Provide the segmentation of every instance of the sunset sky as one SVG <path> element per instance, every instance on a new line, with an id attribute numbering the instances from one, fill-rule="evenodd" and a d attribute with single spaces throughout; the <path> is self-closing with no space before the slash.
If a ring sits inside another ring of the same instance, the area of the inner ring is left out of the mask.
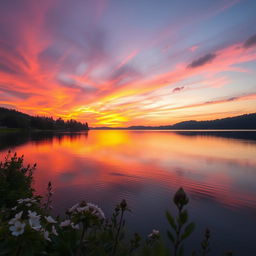
<path id="1" fill-rule="evenodd" d="M 91 126 L 164 125 L 192 119 L 199 120 L 213 119 L 256 112 L 256 0 L 250 0 L 78 0 L 0 0 L 0 106 L 15 109 L 33 115 L 45 115 L 67 119 L 71 118 L 86 122 Z"/>

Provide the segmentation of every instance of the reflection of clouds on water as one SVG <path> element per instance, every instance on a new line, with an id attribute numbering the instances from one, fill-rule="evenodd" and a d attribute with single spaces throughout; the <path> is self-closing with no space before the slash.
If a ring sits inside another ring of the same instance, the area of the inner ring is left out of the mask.
<path id="1" fill-rule="evenodd" d="M 59 176 L 59 181 L 63 183 L 68 183 L 75 179 L 77 176 L 78 175 L 77 172 L 64 172 L 66 173 L 61 173 Z"/>
<path id="2" fill-rule="evenodd" d="M 132 194 L 137 195 L 143 188 L 143 184 L 140 182 L 132 180 L 126 180 L 123 182 L 118 183 L 114 182 L 109 184 L 108 189 L 109 187 L 108 191 L 110 191 L 114 194 L 116 193 L 121 194 L 119 193 Z"/>
<path id="3" fill-rule="evenodd" d="M 117 172 L 111 172 L 107 174 L 115 176 L 117 176 L 130 177 L 135 178 L 139 178 L 136 176 L 128 175 L 123 173 Z"/>

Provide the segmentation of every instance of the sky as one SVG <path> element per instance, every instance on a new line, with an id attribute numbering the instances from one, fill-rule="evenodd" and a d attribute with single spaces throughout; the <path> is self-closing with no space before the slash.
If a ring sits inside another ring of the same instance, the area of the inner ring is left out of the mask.
<path id="1" fill-rule="evenodd" d="M 76 0 L 0 0 L 0 106 L 15 109 L 33 115 L 38 115 L 75 119 L 96 127 L 106 126 L 113 127 L 123 127 L 135 125 L 165 125 L 187 120 L 208 120 L 256 112 L 256 0 L 250 0 Z"/>

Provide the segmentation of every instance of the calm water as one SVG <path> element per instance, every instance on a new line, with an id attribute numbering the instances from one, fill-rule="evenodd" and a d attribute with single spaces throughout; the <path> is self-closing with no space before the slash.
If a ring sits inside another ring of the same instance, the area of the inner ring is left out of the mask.
<path id="1" fill-rule="evenodd" d="M 9 148 L 25 156 L 26 163 L 37 163 L 38 167 L 35 176 L 35 186 L 39 194 L 45 193 L 47 182 L 51 181 L 55 189 L 54 202 L 56 212 L 60 212 L 81 200 L 96 202 L 108 215 L 116 203 L 125 198 L 133 211 L 128 217 L 129 228 L 132 232 L 136 230 L 143 234 L 149 233 L 154 228 L 158 228 L 164 234 L 167 227 L 163 212 L 167 209 L 174 211 L 171 199 L 175 191 L 182 185 L 191 199 L 188 208 L 191 218 L 198 225 L 194 234 L 195 238 L 187 241 L 188 248 L 197 248 L 206 227 L 210 228 L 212 235 L 212 247 L 216 247 L 211 255 L 218 255 L 221 251 L 233 249 L 237 255 L 256 255 L 256 240 L 255 236 L 256 224 L 256 132 L 194 132 L 154 131 L 99 131 L 93 130 L 86 133 L 52 135 L 48 134 L 9 134 L 0 136 L 0 144 L 1 158 Z"/>

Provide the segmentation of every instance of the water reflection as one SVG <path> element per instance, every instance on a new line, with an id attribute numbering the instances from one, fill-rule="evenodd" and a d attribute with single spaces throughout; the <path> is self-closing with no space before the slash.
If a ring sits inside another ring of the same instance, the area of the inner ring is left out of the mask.
<path id="1" fill-rule="evenodd" d="M 128 219 L 131 229 L 139 228 L 141 232 L 148 233 L 151 228 L 158 227 L 164 231 L 166 223 L 163 217 L 164 210 L 170 207 L 170 197 L 178 187 L 183 186 L 190 196 L 191 200 L 190 211 L 193 219 L 197 221 L 198 227 L 198 235 L 207 226 L 211 228 L 216 235 L 213 241 L 220 250 L 233 248 L 249 256 L 254 244 L 252 233 L 256 226 L 256 141 L 255 132 L 190 132 L 154 131 L 128 131 L 113 130 L 108 131 L 89 131 L 89 133 L 62 134 L 27 134 L 23 136 L 11 134 L 0 137 L 0 147 L 4 152 L 10 147 L 20 154 L 24 154 L 27 162 L 32 163 L 37 162 L 38 168 L 35 174 L 35 187 L 40 194 L 44 193 L 48 180 L 52 181 L 55 191 L 55 207 L 60 211 L 83 199 L 93 201 L 102 206 L 107 213 L 116 203 L 125 197 L 135 213 Z M 239 233 L 232 231 L 234 223 L 240 224 Z M 242 242 L 241 237 L 248 237 Z M 223 239 L 227 234 L 229 239 Z"/>

